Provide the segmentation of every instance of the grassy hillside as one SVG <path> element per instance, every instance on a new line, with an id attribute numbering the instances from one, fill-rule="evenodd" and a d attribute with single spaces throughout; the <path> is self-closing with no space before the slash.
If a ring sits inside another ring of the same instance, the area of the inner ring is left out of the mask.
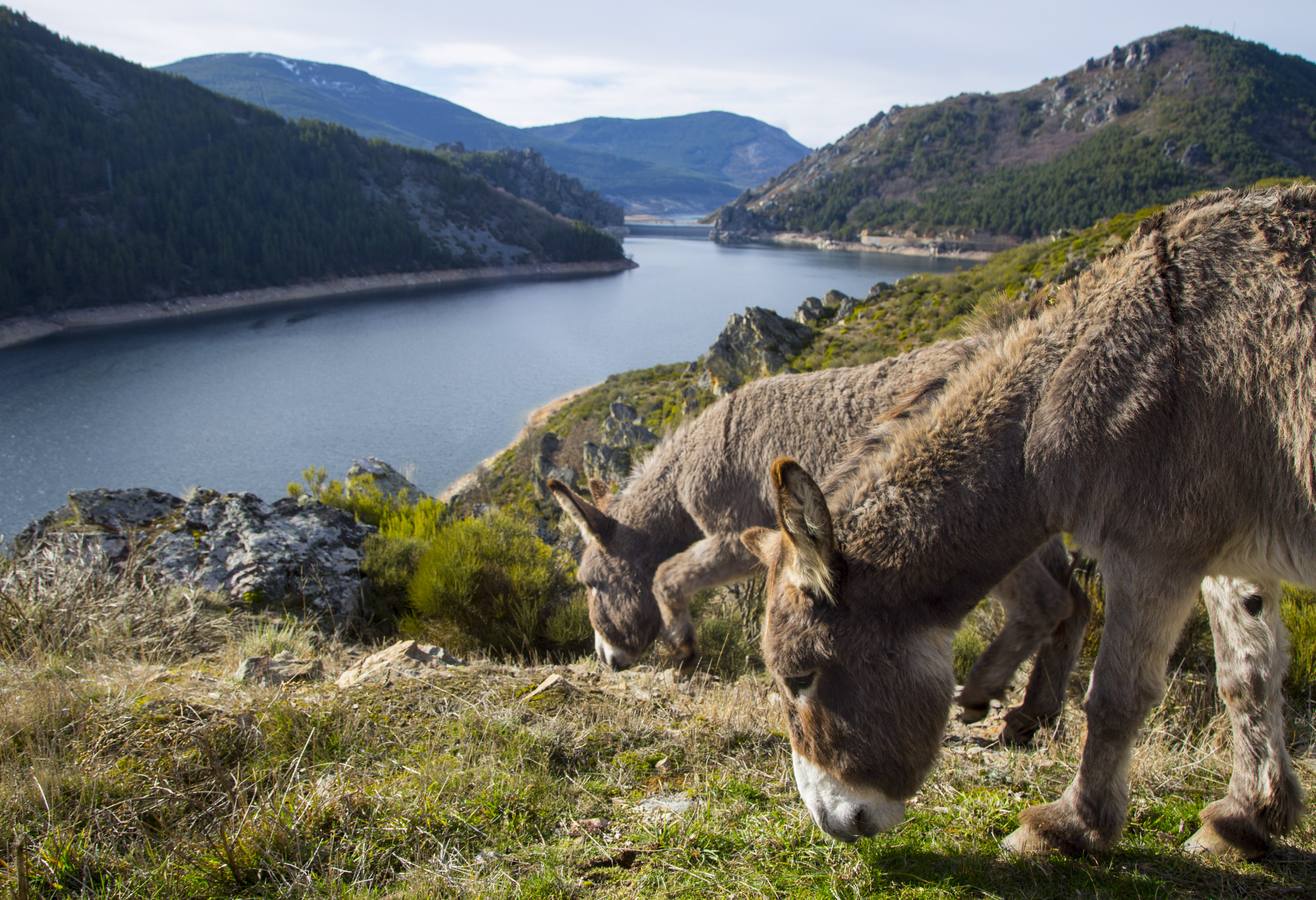
<path id="1" fill-rule="evenodd" d="M 1205 187 L 1246 184 L 1264 177 L 1316 174 L 1316 64 L 1223 34 L 1182 27 L 1133 42 L 1064 74 L 1020 91 L 1002 94 L 964 94 L 925 106 L 891 109 L 807 158 L 765 186 L 751 190 L 722 212 L 719 225 L 730 235 L 786 230 L 814 232 L 852 240 L 862 232 L 972 235 L 979 232 L 1027 239 L 1153 203 L 1164 203 Z"/>
<path id="2" fill-rule="evenodd" d="M 515 199 L 447 159 L 362 139 L 345 128 L 319 123 L 291 124 L 277 116 L 59 37 L 18 13 L 0 7 L 0 209 L 0 316 L 279 285 L 330 277 L 530 262 L 621 258 L 618 242 Z"/>
<path id="3" fill-rule="evenodd" d="M 1062 728 L 1026 752 L 990 745 L 1001 712 L 977 726 L 951 725 L 938 763 L 897 830 L 853 845 L 835 844 L 814 827 L 791 782 L 789 748 L 773 686 L 761 673 L 736 674 L 733 665 L 681 679 L 646 666 L 624 673 L 601 672 L 593 662 L 563 666 L 472 664 L 340 690 L 329 680 L 266 687 L 240 684 L 232 675 L 242 657 L 284 651 L 323 663 L 329 678 L 374 647 L 321 634 L 306 624 L 235 611 L 205 594 L 159 591 L 137 574 L 88 576 L 52 560 L 0 560 L 0 690 L 0 818 L 7 830 L 0 854 L 0 892 L 17 897 L 380 897 L 888 896 L 901 897 L 1286 897 L 1306 895 L 1316 879 L 1316 817 L 1307 816 L 1279 852 L 1258 863 L 1195 859 L 1177 851 L 1204 803 L 1222 794 L 1229 773 L 1228 728 L 1209 681 L 1187 654 L 1178 656 L 1165 702 L 1154 713 L 1133 759 L 1130 822 L 1122 842 L 1098 859 L 1015 861 L 997 850 L 1025 805 L 1057 795 L 1076 766 L 1083 729 L 1076 702 L 1068 704 Z M 1301 782 L 1316 790 L 1310 698 L 1288 711 Z M 530 699 L 531 690 L 554 674 L 566 683 Z M 1090 659 L 1074 679 L 1076 697 Z"/>

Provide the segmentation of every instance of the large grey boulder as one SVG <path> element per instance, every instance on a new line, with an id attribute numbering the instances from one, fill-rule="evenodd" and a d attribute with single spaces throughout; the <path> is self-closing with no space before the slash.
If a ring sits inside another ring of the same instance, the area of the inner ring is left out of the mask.
<path id="1" fill-rule="evenodd" d="M 156 491 L 133 489 L 73 492 L 68 505 L 31 524 L 21 535 L 20 550 L 39 542 L 54 543 L 74 555 L 101 554 L 118 563 L 134 552 L 166 581 L 227 594 L 234 601 L 276 603 L 315 610 L 339 619 L 351 619 L 360 614 L 364 580 L 360 572 L 364 541 L 374 528 L 357 522 L 351 514 L 316 502 L 301 503 L 288 497 L 269 505 L 251 493 L 227 494 L 199 489 L 186 500 Z"/>
<path id="2" fill-rule="evenodd" d="M 698 362 L 701 368 L 700 385 L 720 395 L 733 390 L 744 382 L 786 369 L 789 357 L 800 353 L 813 339 L 814 331 L 806 325 L 783 317 L 766 308 L 750 307 L 742 314 L 733 314 L 716 341 Z"/>
<path id="3" fill-rule="evenodd" d="M 364 459 L 355 460 L 347 470 L 347 490 L 349 494 L 354 490 L 353 482 L 361 480 L 363 476 L 368 476 L 372 485 L 387 497 L 395 497 L 414 501 L 429 497 L 405 476 L 388 463 L 370 455 Z"/>
<path id="4" fill-rule="evenodd" d="M 611 447 L 628 449 L 638 447 L 651 446 L 657 442 L 658 436 L 645 426 L 641 417 L 636 408 L 619 397 L 610 404 L 609 414 L 600 426 L 600 432 L 603 442 Z"/>

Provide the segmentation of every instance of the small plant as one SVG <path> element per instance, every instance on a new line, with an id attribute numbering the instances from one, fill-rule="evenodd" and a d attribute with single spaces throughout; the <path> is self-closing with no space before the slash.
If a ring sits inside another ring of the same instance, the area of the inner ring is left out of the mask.
<path id="1" fill-rule="evenodd" d="M 286 651 L 301 659 L 310 656 L 314 653 L 316 638 L 315 627 L 299 619 L 289 617 L 279 620 L 258 622 L 246 631 L 238 641 L 238 649 L 241 657 L 274 656 Z"/>
<path id="2" fill-rule="evenodd" d="M 1316 594 L 1286 585 L 1281 600 L 1281 614 L 1289 633 L 1290 660 L 1286 683 L 1290 696 L 1309 705 L 1316 696 Z"/>
<path id="3" fill-rule="evenodd" d="M 403 630 L 422 636 L 438 638 L 463 651 L 482 650 L 497 655 L 526 655 L 533 652 L 556 650 L 547 633 L 550 620 L 558 630 L 565 620 L 553 618 L 562 599 L 573 591 L 568 574 L 550 548 L 539 539 L 529 525 L 500 510 L 485 517 L 461 519 L 442 526 L 420 561 L 408 591 L 411 614 L 403 621 Z"/>

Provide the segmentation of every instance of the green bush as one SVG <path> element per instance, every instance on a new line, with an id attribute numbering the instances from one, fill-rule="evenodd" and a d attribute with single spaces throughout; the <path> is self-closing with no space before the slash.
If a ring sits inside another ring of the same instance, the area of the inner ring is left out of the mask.
<path id="1" fill-rule="evenodd" d="M 587 627 L 578 637 L 572 630 L 572 614 L 559 611 L 565 599 L 575 590 L 568 569 L 525 523 L 500 510 L 482 518 L 457 519 L 442 526 L 421 558 L 408 590 L 410 610 L 401 627 L 414 636 L 440 640 L 461 652 L 482 651 L 498 656 L 544 654 L 580 649 L 588 635 Z"/>
<path id="2" fill-rule="evenodd" d="M 1281 614 L 1289 632 L 1290 650 L 1290 661 L 1286 682 L 1290 696 L 1295 700 L 1303 700 L 1309 704 L 1316 698 L 1316 594 L 1286 585 L 1281 600 Z"/>

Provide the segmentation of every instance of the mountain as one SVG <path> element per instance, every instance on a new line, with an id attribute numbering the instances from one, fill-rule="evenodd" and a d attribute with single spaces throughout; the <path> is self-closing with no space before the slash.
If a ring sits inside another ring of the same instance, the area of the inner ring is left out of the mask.
<path id="1" fill-rule="evenodd" d="M 742 188 L 753 187 L 773 177 L 806 155 L 810 150 L 783 130 L 752 118 L 721 111 L 711 111 L 679 116 L 645 119 L 629 119 L 598 117 L 560 124 L 522 129 L 525 134 L 573 147 L 652 163 L 668 169 L 692 172 Z"/>
<path id="2" fill-rule="evenodd" d="M 1082 225 L 1123 210 L 1172 200 L 1202 188 L 1249 183 L 1264 177 L 1316 174 L 1316 64 L 1216 32 L 1184 27 L 1144 38 L 1026 89 L 1004 94 L 964 94 L 922 107 L 894 107 L 797 163 L 767 184 L 747 192 L 719 213 L 714 234 L 729 240 L 792 230 L 854 240 L 864 229 L 880 234 L 912 233 L 972 240 L 990 235 L 1024 239 Z"/>
<path id="3" fill-rule="evenodd" d="M 514 197 L 444 156 L 367 141 L 344 127 L 317 122 L 290 123 L 281 117 L 62 38 L 7 7 L 0 9 L 0 205 L 0 316 L 222 292 L 336 277 L 536 262 L 617 259 L 623 255 L 616 240 Z"/>
<path id="4" fill-rule="evenodd" d="M 469 150 L 520 149 L 528 147 L 537 150 L 551 167 L 576 178 L 632 212 L 704 214 L 737 197 L 745 187 L 762 182 L 806 154 L 808 150 L 781 130 L 747 117 L 717 112 L 653 119 L 596 119 L 524 129 L 504 125 L 457 104 L 384 80 L 356 69 L 260 53 L 228 53 L 189 58 L 161 67 L 210 89 L 271 109 L 290 118 L 312 118 L 339 123 L 365 135 L 425 149 L 456 143 Z"/>

